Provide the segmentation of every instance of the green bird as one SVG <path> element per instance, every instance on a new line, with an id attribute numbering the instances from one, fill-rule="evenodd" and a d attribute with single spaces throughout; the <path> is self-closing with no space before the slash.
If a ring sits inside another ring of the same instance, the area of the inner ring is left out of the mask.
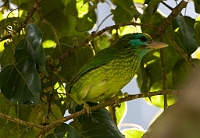
<path id="1" fill-rule="evenodd" d="M 157 49 L 165 47 L 169 45 L 161 42 L 154 42 L 150 35 L 142 33 L 134 33 L 128 34 L 123 36 L 119 39 L 114 44 L 107 48 L 102 50 L 89 60 L 76 74 L 70 85 L 69 92 L 69 96 L 76 104 L 80 105 L 84 104 L 84 106 L 89 113 L 88 106 L 85 102 L 91 102 L 95 103 L 104 101 L 114 96 L 118 92 L 127 84 L 132 80 L 138 69 L 141 61 L 145 54 L 153 49 Z"/>

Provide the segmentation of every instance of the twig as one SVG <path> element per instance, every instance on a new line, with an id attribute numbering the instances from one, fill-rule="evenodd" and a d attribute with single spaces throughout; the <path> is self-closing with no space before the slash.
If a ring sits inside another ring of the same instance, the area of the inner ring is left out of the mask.
<path id="1" fill-rule="evenodd" d="M 34 128 L 44 129 L 45 127 L 44 126 L 29 122 L 21 120 L 22 119 L 15 118 L 11 116 L 1 113 L 0 112 L 0 117 L 4 119 L 10 120 L 11 121 L 16 122 L 23 125 L 30 127 L 36 127 Z"/>
<path id="2" fill-rule="evenodd" d="M 149 97 L 158 95 L 169 94 L 178 94 L 182 92 L 183 91 L 177 90 L 165 90 L 163 91 L 149 92 L 141 94 L 130 95 L 124 98 L 120 98 L 119 100 L 119 104 L 120 103 L 127 101 L 130 101 L 135 99 Z M 85 109 L 82 109 L 82 110 L 65 117 L 63 117 L 63 118 L 56 121 L 46 126 L 45 132 L 47 130 L 49 130 L 71 119 L 76 118 L 81 115 L 85 114 L 86 113 Z M 95 106 L 91 107 L 91 111 L 94 111 L 104 107 L 106 107 L 110 105 L 114 105 L 116 102 L 117 101 L 113 98 L 103 103 L 101 103 Z"/>
<path id="3" fill-rule="evenodd" d="M 163 90 L 166 90 L 166 83 L 167 81 L 165 68 L 164 59 L 164 53 L 163 49 L 160 49 L 160 58 L 161 62 L 162 76 L 162 82 Z M 168 107 L 167 98 L 167 94 L 162 95 L 164 96 L 164 110 Z"/>
<path id="4" fill-rule="evenodd" d="M 183 8 L 185 8 L 188 2 L 187 2 L 183 0 L 172 10 L 172 11 L 170 15 L 166 18 L 158 28 L 158 31 L 156 31 L 155 35 L 151 38 L 156 39 L 157 39 L 162 35 L 164 34 L 167 28 L 171 23 L 176 16 L 180 13 Z"/>
<path id="5" fill-rule="evenodd" d="M 194 64 L 192 62 L 188 57 L 184 50 L 180 48 L 178 44 L 176 43 L 168 32 L 166 32 L 166 35 L 168 39 L 170 42 L 179 53 L 186 61 L 189 65 L 190 66 L 194 69 L 192 70 L 196 70 L 196 68 Z"/>
<path id="6" fill-rule="evenodd" d="M 117 127 L 117 120 L 116 115 L 116 111 L 115 107 L 112 106 L 114 105 L 110 105 L 108 108 L 111 116 L 113 120 L 113 121 Z"/>
<path id="7" fill-rule="evenodd" d="M 20 124 L 30 127 L 34 127 L 39 129 L 41 130 L 39 134 L 37 135 L 39 136 L 59 125 L 71 119 L 76 118 L 86 113 L 85 109 L 82 109 L 82 110 L 65 117 L 45 126 L 21 120 L 22 119 L 15 118 L 11 116 L 0 113 L 0 117 L 17 123 Z M 141 94 L 130 95 L 124 98 L 120 98 L 119 101 L 119 103 L 136 99 L 141 98 L 149 97 L 158 95 L 169 94 L 178 94 L 182 92 L 179 90 L 167 90 L 163 91 L 149 92 Z M 94 111 L 104 107 L 106 107 L 110 105 L 114 105 L 116 102 L 117 101 L 113 98 L 109 100 L 92 107 L 91 106 L 91 111 Z"/>
<path id="8" fill-rule="evenodd" d="M 40 3 L 42 0 L 37 0 L 34 4 L 32 9 L 29 13 L 28 11 L 28 14 L 25 20 L 21 23 L 20 27 L 15 30 L 17 33 L 21 33 L 20 32 L 24 27 L 25 29 L 25 27 L 29 21 L 32 17 L 35 12 L 38 8 Z M 0 37 L 0 41 L 6 40 L 7 39 L 11 39 L 12 35 L 7 35 L 5 36 L 1 38 Z"/>
<path id="9" fill-rule="evenodd" d="M 127 22 L 125 23 L 118 24 L 110 26 L 109 26 L 97 32 L 92 32 L 92 34 L 88 37 L 90 38 L 83 40 L 85 41 L 79 42 L 79 43 L 76 47 L 72 48 L 69 50 L 63 53 L 58 59 L 59 60 L 61 60 L 68 56 L 69 54 L 73 52 L 79 47 L 84 46 L 90 42 L 90 41 L 96 37 L 101 35 L 107 31 L 115 29 L 119 29 L 121 27 L 129 25 L 137 25 L 142 27 L 143 26 L 144 26 L 155 29 L 155 30 L 159 28 L 157 27 L 152 25 L 140 23 L 132 22 Z"/>
<path id="10" fill-rule="evenodd" d="M 24 23 L 21 23 L 20 27 L 16 29 L 16 33 L 17 31 L 18 33 L 24 28 L 25 28 L 26 25 L 32 17 L 35 12 L 38 8 L 40 3 L 42 0 L 37 0 L 34 4 L 32 9 L 28 14 L 28 15 L 24 21 L 22 22 Z"/>

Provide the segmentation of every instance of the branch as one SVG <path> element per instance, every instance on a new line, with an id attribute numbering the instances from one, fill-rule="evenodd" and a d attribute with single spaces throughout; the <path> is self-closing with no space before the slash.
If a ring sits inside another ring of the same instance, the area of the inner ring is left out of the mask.
<path id="1" fill-rule="evenodd" d="M 127 23 L 123 23 L 110 26 L 106 27 L 103 29 L 97 32 L 92 32 L 90 36 L 88 37 L 90 38 L 88 38 L 83 41 L 78 43 L 78 45 L 63 53 L 57 60 L 61 60 L 68 56 L 69 54 L 73 52 L 79 47 L 85 46 L 87 44 L 93 39 L 96 37 L 101 35 L 107 31 L 115 29 L 119 29 L 121 27 L 129 25 L 135 25 L 135 26 L 137 25 L 143 27 L 141 26 L 145 26 L 156 30 L 157 28 L 158 30 L 158 27 L 148 24 L 139 23 L 133 22 L 125 22 Z"/>
<path id="2" fill-rule="evenodd" d="M 179 53 L 186 61 L 189 65 L 190 66 L 194 69 L 192 70 L 196 70 L 196 68 L 194 64 L 192 62 L 188 57 L 184 50 L 180 48 L 178 44 L 176 43 L 168 32 L 166 32 L 166 35 L 168 39 L 170 42 Z"/>
<path id="3" fill-rule="evenodd" d="M 27 122 L 17 118 L 11 117 L 13 116 L 6 115 L 2 113 L 0 113 L 0 117 L 4 119 L 6 119 L 17 123 L 22 125 L 30 127 L 34 127 L 39 129 L 42 131 L 38 134 L 40 135 L 43 134 L 48 131 L 61 124 L 71 119 L 76 118 L 86 113 L 85 109 L 82 109 L 82 110 L 72 114 L 68 116 L 63 117 L 63 118 L 56 121 L 50 124 L 45 126 L 36 124 L 31 122 Z M 119 101 L 119 103 L 136 99 L 141 98 L 149 97 L 158 95 L 169 94 L 178 94 L 182 92 L 179 90 L 167 90 L 163 91 L 149 92 L 141 94 L 130 95 L 124 98 L 120 98 Z M 114 105 L 116 103 L 116 99 L 114 98 L 113 98 L 109 100 L 92 107 L 91 106 L 91 111 L 94 111 L 99 109 L 102 108 L 106 107 L 110 105 Z"/>
<path id="4" fill-rule="evenodd" d="M 0 113 L 0 117 L 4 119 L 6 119 L 17 123 L 20 124 L 30 127 L 36 127 L 34 128 L 44 129 L 44 126 L 29 122 L 24 121 L 20 119 L 12 117 L 13 116 L 6 115 L 2 113 Z"/>
<path id="5" fill-rule="evenodd" d="M 160 59 L 161 63 L 162 75 L 162 84 L 163 90 L 166 90 L 166 84 L 167 80 L 165 67 L 164 60 L 164 50 L 162 49 L 160 49 Z M 168 95 L 164 94 L 164 110 L 168 107 L 167 100 L 167 96 Z"/>
<path id="6" fill-rule="evenodd" d="M 187 2 L 183 0 L 172 10 L 172 11 L 170 15 L 166 18 L 158 28 L 158 29 L 153 37 L 152 37 L 153 39 L 158 38 L 165 33 L 165 32 L 167 28 L 171 23 L 176 16 L 180 13 L 183 8 L 185 8 L 188 2 Z"/>
<path id="7" fill-rule="evenodd" d="M 169 94 L 179 94 L 183 91 L 177 90 L 165 90 L 163 91 L 149 92 L 141 94 L 130 95 L 124 98 L 120 98 L 119 100 L 119 104 L 120 103 L 127 101 L 130 101 L 135 99 L 149 97 L 158 95 Z M 76 118 L 86 113 L 86 111 L 87 110 L 83 109 L 82 110 L 72 114 L 68 116 L 63 117 L 63 118 L 56 121 L 46 126 L 45 132 L 46 131 L 48 131 L 57 126 L 71 119 Z M 101 103 L 95 106 L 91 107 L 91 111 L 94 111 L 99 109 L 102 108 L 106 107 L 110 105 L 114 105 L 116 103 L 116 99 L 114 98 L 108 100 L 103 103 Z"/>
<path id="8" fill-rule="evenodd" d="M 20 32 L 24 27 L 25 29 L 25 27 L 34 14 L 37 9 L 38 9 L 39 5 L 42 0 L 37 0 L 34 4 L 32 9 L 29 13 L 28 11 L 28 14 L 25 20 L 21 23 L 20 27 L 15 30 L 17 32 L 15 33 L 20 33 Z M 5 36 L 1 38 L 0 37 L 0 41 L 6 40 L 7 39 L 11 39 L 12 37 L 12 35 L 7 35 Z"/>

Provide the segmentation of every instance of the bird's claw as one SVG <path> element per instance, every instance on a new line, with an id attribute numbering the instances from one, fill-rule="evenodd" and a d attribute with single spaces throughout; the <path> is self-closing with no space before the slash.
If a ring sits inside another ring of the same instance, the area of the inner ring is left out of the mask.
<path id="1" fill-rule="evenodd" d="M 91 110 L 90 106 L 86 103 L 84 102 L 83 108 L 85 109 L 87 115 L 90 115 L 92 113 Z"/>
<path id="2" fill-rule="evenodd" d="M 120 107 L 121 106 L 119 102 L 119 98 L 116 96 L 114 97 L 115 103 L 113 106 L 114 107 Z"/>

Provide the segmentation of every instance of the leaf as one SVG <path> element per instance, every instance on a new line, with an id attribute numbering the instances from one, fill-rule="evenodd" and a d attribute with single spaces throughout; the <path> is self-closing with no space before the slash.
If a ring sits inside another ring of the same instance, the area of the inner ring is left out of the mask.
<path id="1" fill-rule="evenodd" d="M 57 10 L 53 10 L 47 14 L 44 18 L 51 26 L 54 30 L 56 30 L 57 35 L 59 34 L 60 37 L 58 38 L 65 36 L 80 36 L 85 34 L 83 33 L 81 33 L 75 30 L 76 22 L 76 17 L 68 15 L 66 15 L 64 14 L 62 9 L 55 9 Z M 59 19 L 58 17 L 59 14 Z"/>
<path id="2" fill-rule="evenodd" d="M 112 119 L 108 111 L 104 108 L 97 110 L 92 113 L 91 117 L 87 117 L 84 115 L 83 115 L 79 117 L 74 121 L 70 124 L 77 130 L 77 133 L 83 137 L 100 138 L 117 138 L 124 138 L 124 137 L 120 132 L 112 120 Z"/>
<path id="3" fill-rule="evenodd" d="M 173 24 L 177 24 L 177 28 L 173 28 L 175 29 L 173 30 L 178 29 L 177 33 L 181 41 L 183 46 L 184 46 L 183 48 L 187 51 L 188 55 L 190 55 L 198 48 L 198 44 L 194 37 L 194 26 L 195 20 L 190 17 L 178 15 L 175 19 L 174 21 L 175 23 Z"/>
<path id="4" fill-rule="evenodd" d="M 42 33 L 40 29 L 34 24 L 29 24 L 26 29 L 26 42 L 28 50 L 29 50 L 31 46 L 32 49 L 33 49 L 35 58 L 37 65 L 38 70 L 45 74 L 46 75 L 48 75 L 45 68 L 46 61 L 46 57 L 44 51 L 42 47 Z M 31 50 L 30 50 L 31 53 L 33 51 Z M 29 45 L 30 47 L 28 47 Z"/>
<path id="5" fill-rule="evenodd" d="M 88 11 L 89 10 L 87 14 L 85 14 L 82 18 L 78 18 L 76 22 L 76 26 L 75 29 L 80 32 L 83 32 L 88 31 L 93 28 L 95 24 L 97 19 L 95 11 L 95 9 L 93 8 L 88 7 Z"/>
<path id="6" fill-rule="evenodd" d="M 120 124 L 123 120 L 127 113 L 127 103 L 126 102 L 122 102 L 121 104 L 120 102 L 120 107 L 116 107 L 115 109 L 115 113 L 117 120 L 117 124 Z M 119 91 L 116 96 L 118 96 L 118 98 L 122 98 L 123 96 L 122 92 L 120 91 Z"/>
<path id="7" fill-rule="evenodd" d="M 59 107 L 54 103 L 52 103 L 50 109 L 51 107 L 51 112 L 48 114 L 49 118 L 50 119 L 44 120 L 44 119 L 47 115 L 49 109 L 48 105 L 36 105 L 33 107 L 29 116 L 29 121 L 37 124 L 47 123 L 51 123 L 61 118 L 62 118 L 63 115 L 62 114 Z M 37 113 L 37 117 L 36 115 Z M 48 122 L 45 122 L 46 121 Z"/>
<path id="8" fill-rule="evenodd" d="M 130 128 L 132 129 L 128 129 L 122 130 L 122 134 L 126 137 L 124 138 L 141 138 L 145 132 L 134 128 Z"/>
<path id="9" fill-rule="evenodd" d="M 160 20 L 162 18 L 152 18 L 153 15 L 157 13 L 158 6 L 159 4 L 162 0 L 152 0 L 147 2 L 147 0 L 144 2 L 147 3 L 148 3 L 148 7 L 146 8 L 144 13 L 142 17 L 142 22 L 145 23 L 149 23 L 151 20 L 152 22 L 155 21 L 156 22 Z"/>
<path id="10" fill-rule="evenodd" d="M 114 11 L 114 13 L 113 11 L 114 15 L 113 19 L 115 22 L 115 24 L 120 23 L 128 22 L 132 20 L 133 18 L 133 16 L 131 14 L 121 7 L 121 5 L 117 5 L 117 6 Z M 123 16 L 121 16 L 121 13 L 123 13 Z"/>
<path id="11" fill-rule="evenodd" d="M 196 13 L 200 13 L 200 1 L 198 0 L 194 0 L 193 3 L 194 1 L 195 11 Z"/>
<path id="12" fill-rule="evenodd" d="M 32 57 L 26 50 L 22 49 L 16 51 L 15 56 L 14 54 L 15 64 L 13 65 L 9 65 L 4 68 L 0 74 L 0 84 L 1 90 L 4 96 L 11 101 L 15 103 L 22 104 L 31 104 L 40 103 L 40 99 L 41 83 L 38 74 L 35 64 L 35 62 L 32 58 Z"/>
<path id="13" fill-rule="evenodd" d="M 162 22 L 164 18 L 162 14 L 158 12 L 153 12 L 150 14 L 151 13 L 147 13 L 143 14 L 142 18 L 142 22 L 145 23 L 147 23 L 155 26 L 159 26 Z M 142 27 L 142 32 L 144 32 L 150 34 L 152 37 L 154 33 L 155 35 L 155 29 L 153 29 L 149 27 L 142 26 L 141 29 Z"/>
<path id="14" fill-rule="evenodd" d="M 135 6 L 132 0 L 128 0 L 124 1 L 120 0 L 116 0 L 114 1 L 118 4 L 117 8 L 120 4 L 120 8 L 121 7 L 133 17 L 134 15 L 135 9 L 136 11 Z"/>
<path id="15" fill-rule="evenodd" d="M 7 44 L 5 42 L 5 48 L 0 58 L 1 67 L 4 68 L 8 65 L 12 64 L 13 62 L 14 48 L 14 47 L 11 43 Z"/>
<path id="16" fill-rule="evenodd" d="M 185 86 L 186 83 L 189 82 L 190 78 L 191 79 L 190 75 L 191 76 L 195 73 L 193 69 L 190 67 L 186 61 L 182 59 L 183 60 L 178 61 L 174 67 L 172 71 L 173 83 L 174 89 L 184 88 L 182 87 Z M 198 59 L 192 59 L 192 61 L 196 66 L 200 65 L 200 60 Z"/>
<path id="17" fill-rule="evenodd" d="M 76 6 L 77 3 L 76 0 L 71 0 L 69 1 L 68 2 L 65 6 L 64 11 L 65 16 L 66 15 L 71 15 L 77 17 L 78 16 L 78 12 Z"/>
<path id="18" fill-rule="evenodd" d="M 194 28 L 195 34 L 195 38 L 200 46 L 200 16 L 198 16 L 195 20 Z"/>
<path id="19" fill-rule="evenodd" d="M 45 138 L 80 138 L 82 137 L 78 135 L 76 130 L 71 126 L 67 124 L 61 124 L 61 125 L 57 127 L 54 129 L 54 133 L 52 135 L 52 133 L 46 136 Z"/>
<path id="20" fill-rule="evenodd" d="M 65 1 L 63 0 L 55 0 L 57 1 L 53 0 L 42 0 L 40 4 L 41 10 L 42 15 L 45 16 L 51 12 L 55 10 L 61 9 L 59 10 L 64 9 L 64 5 L 62 1 Z M 24 0 L 26 1 L 28 0 Z"/>

